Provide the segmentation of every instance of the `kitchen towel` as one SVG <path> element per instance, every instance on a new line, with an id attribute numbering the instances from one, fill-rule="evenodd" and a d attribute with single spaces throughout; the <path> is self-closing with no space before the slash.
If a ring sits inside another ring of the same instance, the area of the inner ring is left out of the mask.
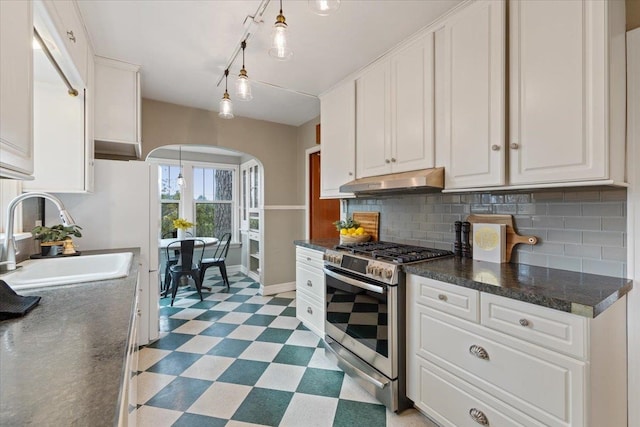
<path id="1" fill-rule="evenodd" d="M 38 296 L 20 296 L 4 281 L 0 279 L 0 320 L 4 320 L 12 318 L 24 316 L 38 304 L 41 298 Z"/>

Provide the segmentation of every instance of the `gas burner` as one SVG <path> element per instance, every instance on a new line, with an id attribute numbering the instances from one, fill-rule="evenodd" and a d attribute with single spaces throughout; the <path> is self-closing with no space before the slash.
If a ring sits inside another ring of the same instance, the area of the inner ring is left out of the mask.
<path id="1" fill-rule="evenodd" d="M 451 251 L 407 245 L 390 242 L 379 241 L 377 242 L 368 242 L 339 245 L 335 247 L 336 250 L 345 251 L 378 260 L 382 260 L 400 264 L 429 260 L 435 258 L 444 257 L 454 255 Z"/>

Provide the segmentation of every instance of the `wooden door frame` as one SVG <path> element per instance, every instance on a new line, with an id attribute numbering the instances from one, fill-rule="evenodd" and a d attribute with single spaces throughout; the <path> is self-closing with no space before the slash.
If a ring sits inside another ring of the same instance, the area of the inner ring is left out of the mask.
<path id="1" fill-rule="evenodd" d="M 305 240 L 310 238 L 310 179 L 309 173 L 310 175 L 310 155 L 317 152 L 320 152 L 321 147 L 318 145 L 305 150 Z"/>

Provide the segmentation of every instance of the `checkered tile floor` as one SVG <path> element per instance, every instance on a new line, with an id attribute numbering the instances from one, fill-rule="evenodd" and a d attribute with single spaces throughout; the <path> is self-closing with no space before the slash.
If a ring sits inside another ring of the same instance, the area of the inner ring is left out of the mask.
<path id="1" fill-rule="evenodd" d="M 405 411 L 400 415 L 393 414 L 358 386 L 325 356 L 321 340 L 295 318 L 295 291 L 267 297 L 258 295 L 259 285 L 245 275 L 230 275 L 231 288 L 227 289 L 218 275 L 207 278 L 205 285 L 212 286 L 211 293 L 203 291 L 204 301 L 200 301 L 197 292 L 186 290 L 180 291 L 172 308 L 169 297 L 162 299 L 160 314 L 161 339 L 140 350 L 138 385 L 138 425 L 143 426 L 368 426 L 436 426 L 414 410 Z"/>

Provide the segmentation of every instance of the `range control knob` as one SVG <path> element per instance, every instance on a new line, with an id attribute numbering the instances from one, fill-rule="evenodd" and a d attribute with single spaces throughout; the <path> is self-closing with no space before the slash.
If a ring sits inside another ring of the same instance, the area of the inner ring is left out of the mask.
<path id="1" fill-rule="evenodd" d="M 376 276 L 382 277 L 383 273 L 383 269 L 381 267 L 377 267 L 375 272 Z"/>
<path id="2" fill-rule="evenodd" d="M 372 274 L 373 272 L 373 267 L 371 265 L 367 265 L 366 270 L 366 274 Z"/>
<path id="3" fill-rule="evenodd" d="M 391 279 L 393 275 L 393 271 L 390 269 L 386 269 L 384 274 L 385 278 L 390 279 Z"/>
<path id="4" fill-rule="evenodd" d="M 323 259 L 324 261 L 328 261 L 329 260 L 329 256 L 325 253 L 323 255 Z"/>

